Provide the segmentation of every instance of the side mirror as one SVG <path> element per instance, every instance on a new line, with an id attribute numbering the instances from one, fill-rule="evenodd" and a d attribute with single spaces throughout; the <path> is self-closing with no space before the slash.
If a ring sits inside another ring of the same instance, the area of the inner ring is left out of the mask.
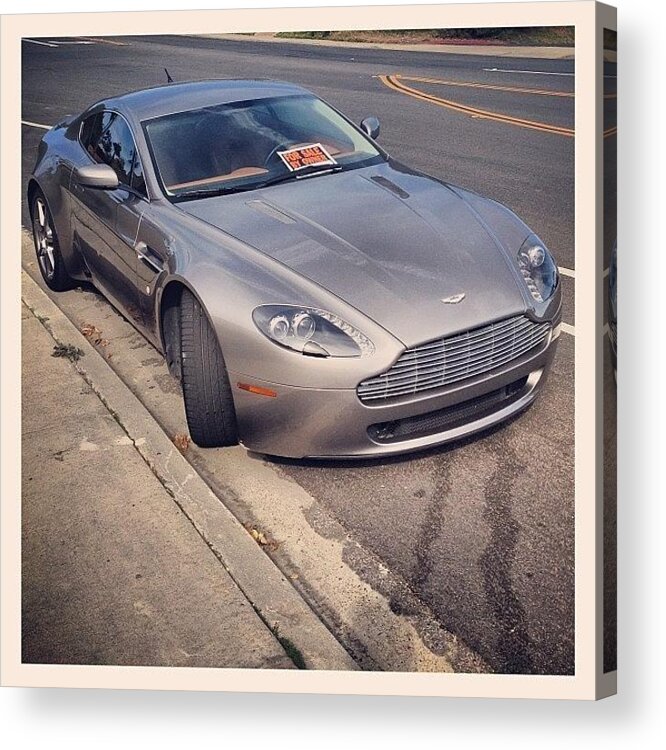
<path id="1" fill-rule="evenodd" d="M 116 173 L 108 164 L 99 163 L 76 168 L 75 173 L 75 177 L 81 186 L 105 190 L 111 190 L 116 189 L 119 185 L 119 181 Z"/>
<path id="2" fill-rule="evenodd" d="M 373 116 L 364 118 L 360 125 L 361 129 L 371 138 L 375 141 L 378 137 L 380 132 L 380 123 L 377 117 Z"/>

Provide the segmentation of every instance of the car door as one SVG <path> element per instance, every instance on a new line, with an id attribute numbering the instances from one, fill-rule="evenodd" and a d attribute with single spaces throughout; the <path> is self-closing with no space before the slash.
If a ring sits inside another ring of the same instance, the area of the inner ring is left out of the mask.
<path id="1" fill-rule="evenodd" d="M 169 246 L 169 239 L 159 221 L 159 216 L 153 216 L 150 207 L 143 215 L 139 230 L 137 245 L 137 259 L 138 295 L 140 311 L 142 315 L 141 325 L 144 335 L 159 348 L 159 321 L 157 315 L 157 300 L 160 289 L 162 277 L 168 270 Z"/>
<path id="2" fill-rule="evenodd" d="M 114 112 L 99 112 L 83 122 L 80 135 L 81 145 L 93 162 L 109 164 L 118 175 L 119 185 L 114 191 L 79 185 L 74 172 L 70 184 L 70 191 L 74 199 L 73 222 L 75 240 L 97 285 L 105 295 L 137 325 L 142 323 L 137 286 L 137 242 L 142 215 L 148 203 L 142 165 L 130 127 L 122 115 Z"/>

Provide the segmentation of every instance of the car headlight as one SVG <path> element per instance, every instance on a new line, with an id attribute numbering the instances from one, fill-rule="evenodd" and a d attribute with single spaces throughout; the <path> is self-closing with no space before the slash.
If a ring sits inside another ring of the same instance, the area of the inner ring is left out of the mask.
<path id="1" fill-rule="evenodd" d="M 275 343 L 307 355 L 325 357 L 358 357 L 370 355 L 374 352 L 374 345 L 363 333 L 334 314 L 315 308 L 286 305 L 261 305 L 253 311 L 252 316 L 255 324 L 262 333 Z"/>
<path id="2" fill-rule="evenodd" d="M 550 298 L 557 287 L 559 275 L 557 266 L 552 256 L 545 246 L 537 236 L 532 234 L 525 241 L 519 250 L 517 259 L 520 270 L 531 295 L 537 302 L 543 302 Z"/>

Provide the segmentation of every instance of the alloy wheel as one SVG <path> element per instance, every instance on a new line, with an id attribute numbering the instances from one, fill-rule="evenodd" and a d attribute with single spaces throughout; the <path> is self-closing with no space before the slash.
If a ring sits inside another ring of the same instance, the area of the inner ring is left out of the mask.
<path id="1" fill-rule="evenodd" d="M 46 279 L 50 280 L 54 278 L 55 274 L 55 254 L 54 235 L 49 216 L 48 211 L 44 202 L 41 198 L 37 198 L 33 214 L 33 231 L 37 258 L 42 272 Z"/>

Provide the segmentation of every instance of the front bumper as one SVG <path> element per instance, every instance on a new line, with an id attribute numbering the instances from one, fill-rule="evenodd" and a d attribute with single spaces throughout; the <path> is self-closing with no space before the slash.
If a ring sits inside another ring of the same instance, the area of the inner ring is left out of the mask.
<path id="1" fill-rule="evenodd" d="M 355 389 L 321 389 L 296 387 L 251 379 L 252 384 L 275 391 L 273 399 L 238 389 L 237 382 L 248 382 L 248 376 L 230 371 L 240 439 L 245 448 L 264 454 L 297 458 L 357 458 L 405 453 L 449 442 L 488 428 L 517 414 L 532 403 L 543 386 L 556 349 L 557 339 L 552 332 L 543 346 L 500 369 L 441 390 L 382 406 L 367 406 L 361 402 Z"/>

